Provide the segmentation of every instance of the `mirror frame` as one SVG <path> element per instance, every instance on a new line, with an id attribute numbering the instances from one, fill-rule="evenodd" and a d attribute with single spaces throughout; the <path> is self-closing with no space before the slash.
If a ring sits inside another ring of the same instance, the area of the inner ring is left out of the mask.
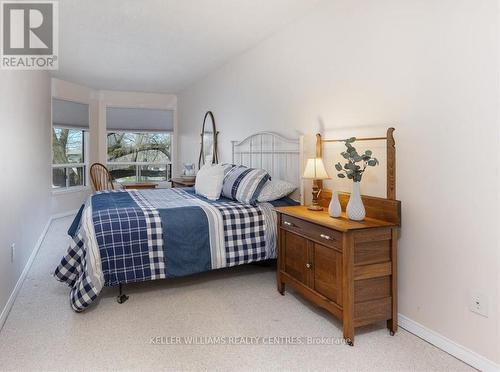
<path id="1" fill-rule="evenodd" d="M 217 141 L 217 137 L 219 133 L 216 129 L 216 126 L 214 116 L 211 111 L 207 111 L 204 117 L 202 126 L 202 130 L 200 135 L 201 137 L 200 152 L 198 164 L 198 170 L 205 164 L 204 149 L 203 136 L 204 138 L 205 128 L 206 123 L 208 116 L 210 119 L 212 124 L 213 142 L 213 147 L 214 147 L 212 160 L 211 164 L 218 164 L 218 154 Z"/>

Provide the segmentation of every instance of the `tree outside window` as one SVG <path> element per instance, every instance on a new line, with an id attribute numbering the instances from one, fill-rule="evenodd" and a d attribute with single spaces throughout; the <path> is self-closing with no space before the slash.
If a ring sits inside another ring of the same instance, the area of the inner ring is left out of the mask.
<path id="1" fill-rule="evenodd" d="M 58 127 L 52 127 L 52 184 L 55 189 L 72 187 L 77 186 L 85 186 L 85 153 L 84 148 L 85 138 L 85 131 L 80 129 L 69 129 Z"/>
<path id="2" fill-rule="evenodd" d="M 121 182 L 155 182 L 164 181 L 170 179 L 171 147 L 171 132 L 146 132 L 142 133 L 138 132 L 109 132 L 107 138 L 108 167 L 114 180 Z"/>

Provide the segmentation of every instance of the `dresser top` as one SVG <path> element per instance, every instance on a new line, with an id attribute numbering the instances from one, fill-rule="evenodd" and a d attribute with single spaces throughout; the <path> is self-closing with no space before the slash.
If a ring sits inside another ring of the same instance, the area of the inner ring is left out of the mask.
<path id="1" fill-rule="evenodd" d="M 180 178 L 171 178 L 171 180 L 170 181 L 175 183 L 187 186 L 194 186 L 195 184 L 195 178 L 189 179 L 178 177 Z"/>
<path id="2" fill-rule="evenodd" d="M 344 232 L 355 230 L 384 227 L 396 227 L 397 224 L 390 222 L 367 217 L 362 221 L 353 221 L 348 219 L 344 212 L 339 218 L 334 218 L 329 216 L 327 210 L 319 211 L 308 210 L 306 206 L 290 206 L 288 207 L 279 207 L 274 209 L 278 212 L 293 217 L 317 224 L 325 227 Z"/>

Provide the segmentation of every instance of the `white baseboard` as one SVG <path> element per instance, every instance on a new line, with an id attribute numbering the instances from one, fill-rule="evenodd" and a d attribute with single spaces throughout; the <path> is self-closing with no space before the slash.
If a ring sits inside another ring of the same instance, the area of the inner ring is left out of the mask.
<path id="1" fill-rule="evenodd" d="M 432 330 L 409 318 L 401 314 L 398 314 L 399 319 L 398 324 L 400 327 L 417 336 L 455 357 L 477 369 L 484 372 L 500 372 L 500 366 L 492 361 L 465 347 Z"/>
<path id="2" fill-rule="evenodd" d="M 19 278 L 9 298 L 0 315 L 0 331 L 1 331 L 6 321 L 11 309 L 26 277 L 41 246 L 49 228 L 51 223 L 56 219 L 76 214 L 79 210 L 74 210 L 76 211 L 71 211 L 57 214 L 50 216 L 40 236 L 37 241 Z"/>
<path id="3" fill-rule="evenodd" d="M 0 332 L 7 319 L 9 313 L 12 307 L 19 292 L 26 277 L 37 254 L 48 230 L 52 220 L 50 217 L 36 243 L 34 248 L 30 255 L 26 264 L 11 294 L 5 306 L 0 315 Z"/>

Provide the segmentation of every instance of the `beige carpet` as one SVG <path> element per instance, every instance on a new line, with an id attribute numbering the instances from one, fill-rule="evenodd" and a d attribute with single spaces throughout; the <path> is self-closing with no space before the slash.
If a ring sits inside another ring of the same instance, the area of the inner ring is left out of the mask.
<path id="1" fill-rule="evenodd" d="M 100 301 L 85 313 L 77 314 L 71 310 L 68 301 L 68 288 L 51 277 L 51 273 L 65 251 L 67 243 L 65 232 L 71 221 L 71 217 L 54 221 L 0 335 L 0 370 L 288 370 L 425 371 L 464 371 L 473 369 L 408 332 L 400 330 L 394 338 L 389 335 L 383 324 L 358 330 L 355 347 L 339 345 L 169 345 L 166 337 L 210 336 L 237 337 L 329 337 L 331 341 L 342 336 L 340 323 L 321 310 L 309 305 L 298 296 L 289 292 L 283 298 L 275 290 L 275 274 L 271 268 L 247 266 L 213 272 L 177 280 L 153 282 L 127 286 L 126 290 L 130 297 L 129 301 L 122 305 L 115 303 L 116 290 L 108 289 L 101 294 Z M 152 337 L 163 337 L 164 344 L 151 344 Z"/>

